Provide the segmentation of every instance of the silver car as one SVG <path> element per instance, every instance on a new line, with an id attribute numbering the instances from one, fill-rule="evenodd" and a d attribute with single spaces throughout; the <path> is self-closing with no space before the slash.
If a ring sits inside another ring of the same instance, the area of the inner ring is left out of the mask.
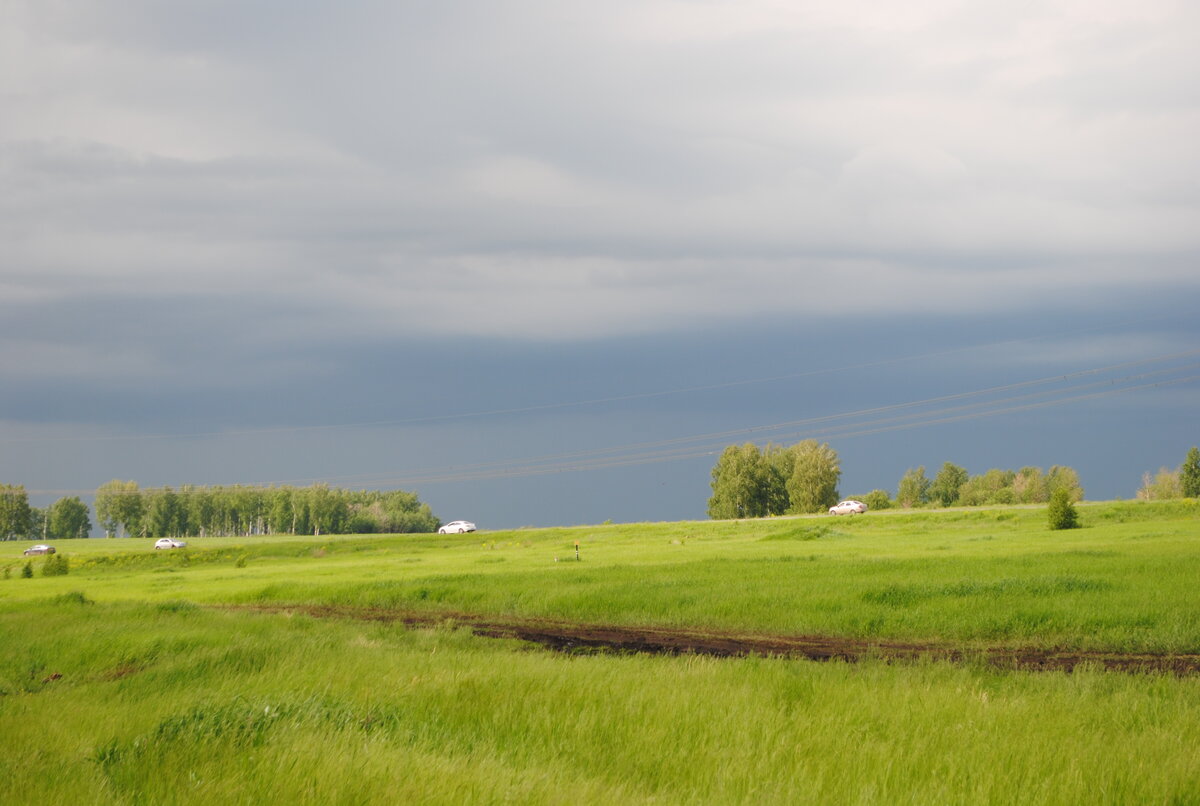
<path id="1" fill-rule="evenodd" d="M 160 538 L 155 544 L 155 549 L 170 549 L 186 547 L 186 542 L 184 541 L 172 538 Z"/>
<path id="2" fill-rule="evenodd" d="M 840 502 L 829 509 L 829 514 L 835 515 L 848 514 L 859 514 L 867 512 L 867 507 L 863 502 L 848 499 Z"/>
<path id="3" fill-rule="evenodd" d="M 459 534 L 476 531 L 476 524 L 462 520 L 457 520 L 447 523 L 438 529 L 438 534 Z"/>

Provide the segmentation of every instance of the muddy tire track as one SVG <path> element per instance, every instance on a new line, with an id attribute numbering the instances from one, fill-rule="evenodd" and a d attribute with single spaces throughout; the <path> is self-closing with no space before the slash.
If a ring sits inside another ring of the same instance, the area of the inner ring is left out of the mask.
<path id="1" fill-rule="evenodd" d="M 620 652 L 677 655 L 691 654 L 720 657 L 771 656 L 851 662 L 874 658 L 888 662 L 913 662 L 924 659 L 963 663 L 980 663 L 1006 669 L 1045 671 L 1071 671 L 1081 666 L 1130 673 L 1165 672 L 1181 676 L 1200 675 L 1200 654 L 1123 653 L 1000 647 L 963 648 L 945 644 L 827 636 L 786 636 L 737 633 L 722 631 L 586 624 L 552 619 L 491 616 L 446 611 L 428 612 L 326 605 L 221 605 L 218 609 L 278 613 L 300 613 L 317 618 L 331 618 L 403 623 L 414 628 L 452 627 L 465 628 L 482 637 L 518 639 L 560 652 Z"/>

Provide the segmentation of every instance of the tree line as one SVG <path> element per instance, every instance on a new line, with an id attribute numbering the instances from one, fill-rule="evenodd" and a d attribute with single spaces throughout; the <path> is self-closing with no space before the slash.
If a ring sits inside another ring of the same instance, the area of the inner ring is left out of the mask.
<path id="1" fill-rule="evenodd" d="M 946 461 L 934 479 L 927 478 L 924 466 L 908 469 L 898 483 L 895 499 L 889 498 L 885 491 L 873 491 L 863 498 L 870 508 L 885 509 L 891 506 L 907 508 L 930 506 L 970 506 L 1048 503 L 1058 490 L 1065 490 L 1071 503 L 1082 500 L 1084 493 L 1077 471 L 1068 466 L 1054 465 L 1047 471 L 1035 466 L 1027 466 L 1015 471 L 1006 469 L 993 468 L 981 474 L 970 475 L 964 467 Z"/>
<path id="2" fill-rule="evenodd" d="M 1174 470 L 1163 466 L 1154 476 L 1147 471 L 1143 475 L 1142 484 L 1137 493 L 1137 499 L 1153 500 L 1200 497 L 1200 448 L 1193 446 L 1188 452 L 1182 464 Z"/>
<path id="3" fill-rule="evenodd" d="M 349 490 L 318 484 L 305 487 L 283 486 L 276 487 L 222 486 L 140 487 L 136 481 L 113 480 L 97 488 L 94 504 L 97 521 L 107 536 L 163 537 L 245 536 L 267 534 L 346 534 L 435 532 L 441 523 L 426 504 L 420 502 L 416 494 L 404 491 Z M 30 506 L 23 485 L 0 485 L 0 538 L 54 540 L 88 536 L 92 527 L 89 507 L 77 497 L 63 498 L 43 510 Z"/>
<path id="4" fill-rule="evenodd" d="M 23 485 L 0 484 L 0 540 L 20 539 L 49 540 L 84 538 L 88 536 L 92 527 L 89 507 L 77 497 L 63 497 L 44 509 L 29 506 L 27 493 Z"/>
<path id="5" fill-rule="evenodd" d="M 808 440 L 790 446 L 745 444 L 726 446 L 712 470 L 708 515 L 715 519 L 736 519 L 822 512 L 840 500 L 841 460 L 829 444 Z M 881 488 L 857 497 L 873 509 L 1050 503 L 1058 494 L 1067 502 L 1081 501 L 1085 493 L 1076 469 L 1058 464 L 1046 470 L 1032 465 L 1015 470 L 994 468 L 973 476 L 966 469 L 947 460 L 933 478 L 929 478 L 923 465 L 907 470 L 899 481 L 894 495 Z M 1153 478 L 1148 472 L 1136 497 L 1144 499 L 1200 497 L 1200 449 L 1192 447 L 1178 470 L 1161 469 Z"/>

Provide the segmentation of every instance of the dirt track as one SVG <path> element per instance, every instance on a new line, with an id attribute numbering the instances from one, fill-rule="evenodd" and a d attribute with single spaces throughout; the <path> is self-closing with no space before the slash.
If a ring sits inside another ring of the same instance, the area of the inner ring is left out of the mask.
<path id="1" fill-rule="evenodd" d="M 1169 672 L 1178 675 L 1200 674 L 1200 654 L 1170 655 L 1064 651 L 1024 648 L 989 648 L 967 649 L 938 644 L 821 636 L 777 636 L 737 634 L 728 632 L 582 624 L 544 619 L 525 619 L 446 612 L 435 613 L 316 605 L 256 605 L 224 608 L 283 613 L 303 613 L 312 617 L 397 622 L 416 627 L 451 625 L 470 629 L 479 636 L 521 639 L 558 651 L 604 650 L 660 654 L 690 654 L 729 657 L 759 655 L 853 662 L 868 658 L 899 662 L 929 659 L 959 662 L 982 662 L 1002 668 L 1069 671 L 1081 665 L 1123 672 Z"/>

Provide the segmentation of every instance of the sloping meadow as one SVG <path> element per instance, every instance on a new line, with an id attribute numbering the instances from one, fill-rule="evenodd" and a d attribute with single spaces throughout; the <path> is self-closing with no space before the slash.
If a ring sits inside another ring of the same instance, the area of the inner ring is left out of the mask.
<path id="1" fill-rule="evenodd" d="M 535 529 L 447 536 L 196 539 L 185 550 L 153 551 L 146 541 L 83 541 L 59 547 L 71 560 L 67 577 L 0 580 L 0 602 L 83 590 L 92 600 L 185 601 L 204 603 L 333 605 L 435 612 L 553 618 L 601 624 L 698 627 L 758 633 L 821 635 L 1108 651 L 1197 653 L 1200 649 L 1200 614 L 1195 593 L 1200 575 L 1200 510 L 1194 501 L 1155 504 L 1123 502 L 1080 506 L 1084 529 L 1049 531 L 1043 508 L 872 513 L 860 516 Z"/>
<path id="2" fill-rule="evenodd" d="M 451 629 L 409 630 L 398 624 L 233 612 L 178 604 L 95 603 L 82 596 L 66 596 L 0 610 L 5 656 L 0 665 L 0 802 L 15 804 L 100 803 L 649 803 L 930 803 L 1191 803 L 1200 798 L 1200 680 L 1079 670 L 1072 675 L 1015 673 L 951 664 L 818 663 L 764 658 L 729 659 L 548 653 Z"/>
<path id="3" fill-rule="evenodd" d="M 1200 677 L 1106 672 L 1086 664 L 1070 674 L 1007 671 L 971 661 L 820 663 L 775 657 L 717 658 L 598 652 L 565 655 L 456 628 L 456 613 L 722 630 L 732 633 L 916 639 L 969 648 L 1003 645 L 1185 653 L 1200 649 L 1200 512 L 1193 502 L 1150 504 L 1128 502 L 1080 506 L 1082 529 L 1051 533 L 1041 509 L 957 510 L 757 521 L 619 525 L 450 536 L 194 539 L 186 550 L 155 552 L 147 541 L 86 541 L 58 546 L 71 562 L 68 576 L 0 579 L 0 803 L 694 803 L 698 802 L 955 803 L 1200 803 Z M 442 627 L 413 630 L 400 621 L 310 617 L 298 611 L 257 612 L 245 606 L 303 605 L 445 616 Z"/>

